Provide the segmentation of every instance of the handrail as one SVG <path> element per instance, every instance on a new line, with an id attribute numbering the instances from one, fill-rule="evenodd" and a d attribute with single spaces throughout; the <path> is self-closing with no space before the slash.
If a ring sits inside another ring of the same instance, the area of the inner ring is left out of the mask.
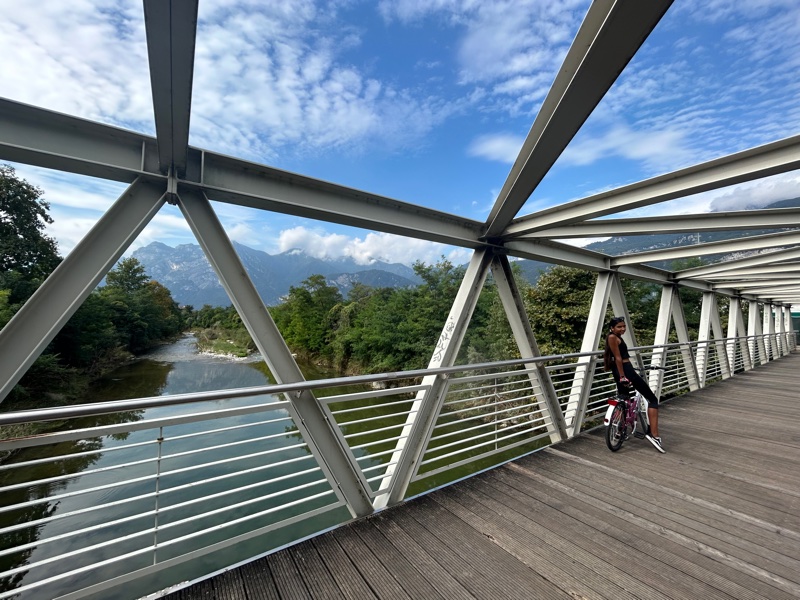
<path id="1" fill-rule="evenodd" d="M 348 452 L 371 500 L 387 493 L 387 476 L 398 463 L 398 449 L 406 450 L 405 420 L 415 414 L 414 397 L 430 389 L 430 383 L 408 382 L 433 374 L 446 379 L 446 390 L 436 419 L 419 452 L 406 497 L 419 494 L 553 444 L 553 422 L 575 408 L 569 403 L 576 385 L 586 386 L 586 405 L 576 430 L 594 426 L 615 386 L 610 374 L 602 371 L 588 381 L 585 358 L 598 359 L 603 352 L 593 351 L 454 366 L 89 404 L 0 414 L 0 425 L 73 419 L 160 408 L 126 423 L 125 418 L 0 442 L 7 453 L 0 468 L 0 537 L 16 541 L 2 552 L 9 569 L 0 573 L 0 583 L 20 580 L 6 589 L 0 586 L 0 600 L 16 596 L 78 598 L 114 589 L 115 598 L 121 584 L 137 581 L 137 598 L 163 585 L 164 570 L 183 564 L 194 580 L 204 574 L 191 565 L 205 565 L 209 555 L 224 550 L 219 567 L 257 557 L 294 539 L 347 522 L 351 519 L 333 481 L 309 449 L 291 402 L 274 396 L 379 382 L 401 381 L 401 386 L 321 396 L 317 399 L 336 438 Z M 698 384 L 686 361 L 697 361 L 701 348 L 725 344 L 727 354 L 707 353 L 703 359 L 707 377 L 699 386 L 741 372 L 747 341 L 777 339 L 781 332 L 704 341 L 632 347 L 646 363 L 655 357 L 667 370 L 662 384 L 668 393 L 681 393 Z M 763 364 L 795 345 L 787 337 L 788 345 L 752 345 L 751 367 Z M 545 364 L 561 415 L 549 415 L 536 365 Z M 198 407 L 173 413 L 163 408 L 193 403 Z M 205 402 L 235 399 L 238 404 L 208 407 Z M 731 363 L 729 371 L 721 368 L 726 355 Z"/>

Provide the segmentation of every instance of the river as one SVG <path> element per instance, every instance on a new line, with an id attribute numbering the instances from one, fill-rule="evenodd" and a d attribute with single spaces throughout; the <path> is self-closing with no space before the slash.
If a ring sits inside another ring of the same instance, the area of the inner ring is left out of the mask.
<path id="1" fill-rule="evenodd" d="M 104 524 L 125 519 L 131 508 L 123 502 L 152 492 L 154 431 L 146 430 L 36 448 L 16 452 L 0 471 L 0 487 L 18 485 L 17 489 L 0 493 L 0 526 L 63 515 L 73 515 L 17 531 L 12 539 L 3 540 L 0 548 L 28 544 L 29 550 L 0 556 L 0 572 L 21 569 L 17 576 L 0 576 L 0 593 L 42 580 L 54 575 L 47 566 L 24 571 L 26 565 L 44 560 L 58 561 L 58 571 L 89 566 L 142 546 L 142 538 L 125 541 L 125 536 L 146 526 L 147 519 L 122 522 L 111 530 Z M 197 353 L 194 337 L 187 335 L 115 370 L 93 384 L 86 397 L 95 402 L 259 386 L 275 382 L 258 354 L 243 360 Z M 333 525 L 349 517 L 343 508 L 333 514 L 270 533 L 268 539 L 254 539 L 221 553 L 173 567 L 171 572 L 158 574 L 123 587 L 114 597 L 120 600 L 133 599 L 181 580 L 192 579 Z M 263 424 L 264 414 L 238 416 L 230 433 L 212 435 L 207 443 L 217 445 L 212 458 L 216 462 L 234 454 L 237 441 L 247 445 L 255 427 L 260 437 L 279 436 L 261 443 L 258 450 L 282 448 L 287 439 L 298 441 L 286 410 L 280 411 L 285 421 Z M 74 429 L 236 407 L 271 400 L 262 396 L 157 408 L 75 420 L 64 427 Z M 119 564 L 90 568 L 85 574 L 20 594 L 20 599 L 48 599 L 125 572 Z M 184 424 L 172 438 L 188 438 L 163 444 L 165 456 L 195 451 L 193 435 L 210 427 L 207 421 Z M 160 462 L 159 469 L 179 472 L 207 459 L 194 454 Z M 50 452 L 75 457 L 39 464 L 34 469 L 8 469 L 16 463 L 46 458 Z M 105 469 L 123 464 L 134 464 L 124 472 L 133 483 L 114 488 L 116 471 Z M 308 379 L 330 378 L 334 374 L 305 363 L 301 368 Z M 84 556 L 67 556 L 72 550 L 116 540 L 120 541 Z M 204 486 L 198 497 L 215 495 L 231 483 L 221 482 Z M 186 500 L 189 491 L 161 498 L 161 508 Z M 43 543 L 79 530 L 90 530 L 66 544 L 60 542 Z M 226 471 L 224 464 L 190 476 L 212 478 Z M 68 477 L 56 482 L 24 486 L 25 482 L 82 473 L 81 477 Z M 186 535 L 197 525 L 189 523 L 172 531 L 173 536 Z M 306 449 L 293 450 L 299 460 L 314 461 Z M 145 568 L 150 555 L 137 558 L 137 568 Z M 153 500 L 142 500 L 142 512 L 151 511 Z M 98 504 L 113 506 L 99 511 L 81 511 Z M 277 477 L 295 466 L 270 471 L 270 477 Z M 184 552 L 180 546 L 165 551 L 166 557 Z M 170 522 L 169 510 L 159 521 L 159 528 Z M 93 486 L 108 486 L 100 492 L 82 493 Z M 237 494 L 236 503 L 248 498 L 247 494 Z M 255 500 L 264 489 L 249 492 Z M 188 475 L 174 478 L 185 485 Z M 167 477 L 160 492 L 168 492 Z M 16 505 L 22 507 L 11 511 L 2 508 Z M 218 499 L 220 507 L 232 499 Z M 253 468 L 260 466 L 256 458 Z"/>

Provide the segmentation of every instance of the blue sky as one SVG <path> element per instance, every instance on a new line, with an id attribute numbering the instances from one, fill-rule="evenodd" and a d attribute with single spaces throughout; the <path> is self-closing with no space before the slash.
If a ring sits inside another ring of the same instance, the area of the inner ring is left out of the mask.
<path id="1" fill-rule="evenodd" d="M 485 219 L 590 2 L 583 0 L 464 0 L 330 1 L 200 0 L 190 144 L 478 220 Z M 800 4 L 797 0 L 677 0 L 537 190 L 521 214 L 800 133 Z M 0 0 L 0 56 L 0 96 L 146 133 L 154 134 L 142 5 L 134 0 L 43 0 L 28 3 Z M 351 256 L 364 263 L 376 258 L 397 262 L 434 261 L 441 255 L 463 263 L 469 251 L 239 207 L 214 204 L 232 239 L 274 254 L 297 246 L 316 256 Z M 43 188 L 55 222 L 49 229 L 65 255 L 124 189 L 123 185 L 14 165 L 22 176 Z M 638 211 L 641 215 L 732 210 L 800 196 L 800 174 L 792 173 Z M 166 206 L 136 242 L 137 247 L 157 239 L 171 245 L 194 241 L 178 210 Z"/>

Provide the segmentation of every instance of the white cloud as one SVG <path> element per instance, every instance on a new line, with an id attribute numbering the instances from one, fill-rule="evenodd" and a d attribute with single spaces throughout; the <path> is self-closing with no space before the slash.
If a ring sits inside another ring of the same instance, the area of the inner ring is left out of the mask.
<path id="1" fill-rule="evenodd" d="M 744 210 L 754 208 L 761 208 L 771 203 L 782 200 L 800 198 L 800 172 L 796 171 L 791 173 L 775 176 L 758 181 L 738 185 L 718 192 L 709 204 L 710 210 L 719 211 Z"/>
<path id="2" fill-rule="evenodd" d="M 479 137 L 472 142 L 468 148 L 467 152 L 469 156 L 485 158 L 490 160 L 513 164 L 517 157 L 524 141 L 523 137 L 510 134 L 487 134 Z"/>
<path id="3" fill-rule="evenodd" d="M 671 129 L 656 131 L 635 131 L 626 126 L 616 125 L 599 136 L 584 135 L 567 147 L 559 160 L 559 165 L 589 165 L 601 159 L 618 157 L 641 162 L 651 171 L 663 172 L 684 164 L 691 153 L 684 144 L 685 133 L 679 130 Z"/>
<path id="4" fill-rule="evenodd" d="M 370 264 L 377 260 L 394 263 L 401 263 L 409 265 L 418 260 L 432 265 L 443 256 L 455 264 L 461 264 L 469 260 L 472 251 L 460 248 L 455 248 L 438 243 L 406 238 L 386 233 L 368 233 L 362 238 L 310 229 L 300 226 L 281 231 L 279 238 L 279 251 L 284 252 L 298 247 L 311 256 L 324 259 L 351 258 L 359 264 Z"/>
<path id="5" fill-rule="evenodd" d="M 459 36 L 454 57 L 457 62 L 460 83 L 464 85 L 491 85 L 495 100 L 494 108 L 513 114 L 531 114 L 545 95 L 588 7 L 586 0 L 569 0 L 556 3 L 545 0 L 405 0 L 393 1 L 383 0 L 378 8 L 385 20 L 417 25 L 429 18 L 441 26 L 446 23 L 455 28 Z"/>
<path id="6" fill-rule="evenodd" d="M 11 0 L 0 0 L 0 53 L 3 57 L 3 76 L 0 80 L 0 96 L 62 112 L 108 123 L 123 125 L 149 132 L 153 130 L 152 104 L 147 62 L 142 5 L 134 0 L 78 0 L 67 2 L 52 0 L 22 3 Z"/>
<path id="7" fill-rule="evenodd" d="M 460 109 L 462 101 L 449 102 L 434 95 L 422 95 L 374 76 L 368 76 L 355 66 L 341 62 L 342 51 L 361 45 L 356 28 L 341 24 L 331 27 L 332 15 L 316 9 L 311 2 L 302 2 L 295 11 L 294 6 L 254 3 L 246 14 L 228 11 L 227 3 L 218 3 L 205 10 L 201 7 L 194 86 L 203 93 L 194 97 L 192 143 L 238 156 L 273 158 L 282 153 L 303 155 L 332 149 L 363 151 L 368 148 L 395 150 L 416 144 L 435 126 Z"/>

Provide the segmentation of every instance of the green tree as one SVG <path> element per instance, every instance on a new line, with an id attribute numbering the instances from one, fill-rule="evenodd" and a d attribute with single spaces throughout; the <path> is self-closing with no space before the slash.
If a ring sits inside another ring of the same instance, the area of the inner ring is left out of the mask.
<path id="1" fill-rule="evenodd" d="M 319 356 L 331 360 L 334 354 L 329 344 L 331 333 L 334 327 L 333 309 L 342 302 L 342 296 L 336 287 L 327 285 L 324 276 L 316 274 L 309 277 L 299 286 L 291 286 L 284 303 L 272 309 L 272 315 L 286 342 L 293 351 L 309 356 Z"/>
<path id="2" fill-rule="evenodd" d="M 60 263 L 55 240 L 44 233 L 46 225 L 53 222 L 49 214 L 49 204 L 42 199 L 43 191 L 24 180 L 17 177 L 13 168 L 8 165 L 0 165 L 0 273 L 15 271 L 22 274 L 27 278 L 44 278 Z"/>
<path id="3" fill-rule="evenodd" d="M 586 326 L 597 277 L 596 273 L 562 266 L 555 266 L 542 273 L 536 284 L 528 290 L 524 298 L 531 325 L 543 355 L 569 353 L 579 351 Z"/>
<path id="4" fill-rule="evenodd" d="M 116 288 L 130 294 L 143 289 L 150 279 L 146 272 L 144 267 L 136 258 L 130 257 L 120 261 L 117 266 L 108 273 L 106 277 L 107 288 Z"/>

